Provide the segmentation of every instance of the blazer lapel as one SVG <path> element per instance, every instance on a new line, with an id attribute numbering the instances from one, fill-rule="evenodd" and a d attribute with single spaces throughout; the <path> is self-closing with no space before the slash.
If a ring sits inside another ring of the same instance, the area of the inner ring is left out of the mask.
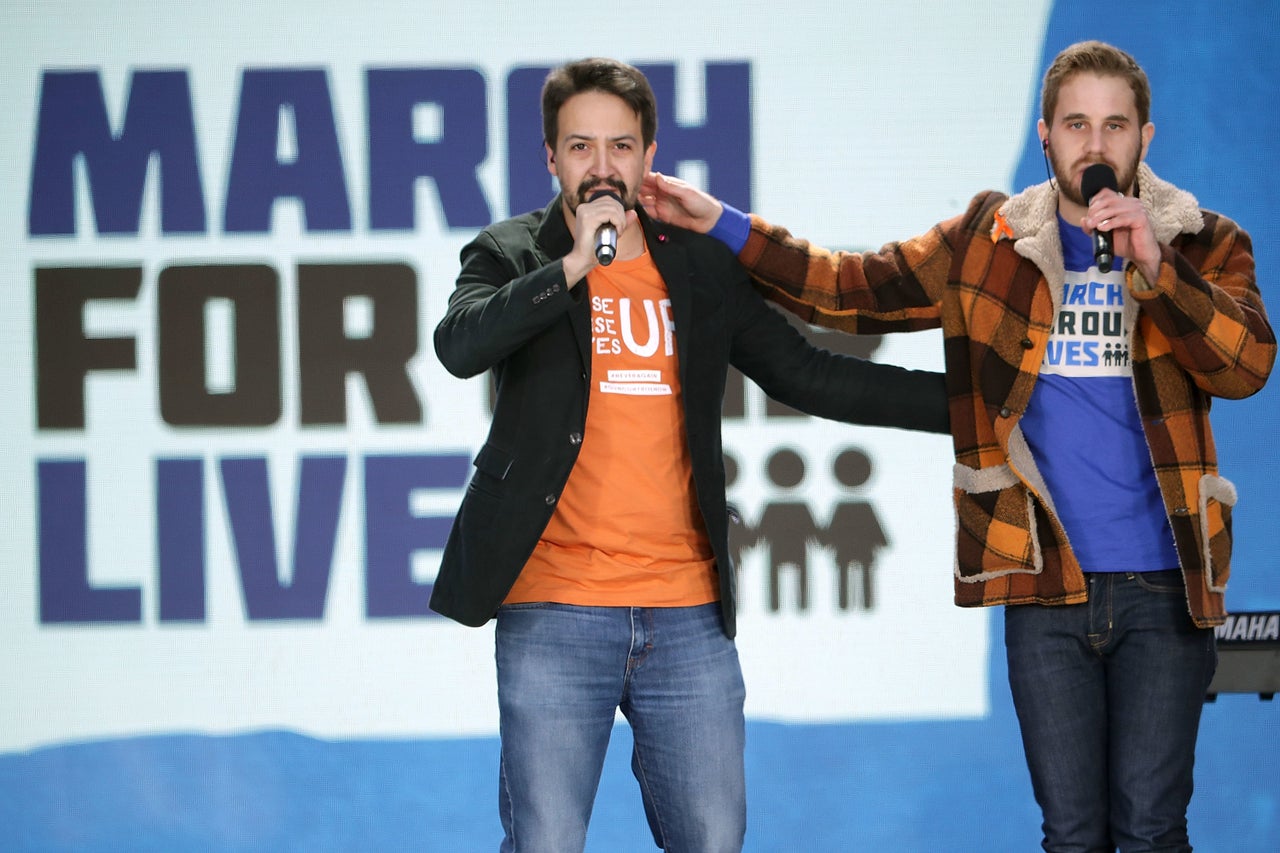
<path id="1" fill-rule="evenodd" d="M 672 318 L 675 328 L 677 363 L 682 386 L 687 386 L 687 356 L 692 318 L 692 293 L 689 267 L 685 249 L 671 241 L 664 232 L 663 226 L 649 219 L 641 209 L 639 213 L 644 228 L 647 245 L 655 264 L 665 283 L 672 310 Z"/>

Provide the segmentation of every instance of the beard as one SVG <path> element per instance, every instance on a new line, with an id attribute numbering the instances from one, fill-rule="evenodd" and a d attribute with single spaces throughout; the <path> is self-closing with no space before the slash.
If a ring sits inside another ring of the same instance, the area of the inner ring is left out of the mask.
<path id="1" fill-rule="evenodd" d="M 1081 192 L 1079 181 L 1072 179 L 1072 170 L 1070 166 L 1061 162 L 1052 150 L 1050 157 L 1059 192 L 1070 201 L 1083 207 L 1088 206 Z M 1086 167 L 1095 163 L 1103 163 L 1111 167 L 1116 175 L 1116 180 L 1120 193 L 1132 193 L 1137 169 L 1141 161 L 1141 148 L 1134 153 L 1130 163 L 1120 167 L 1103 159 L 1082 160 L 1078 164 L 1081 174 Z M 1064 174 L 1068 179 L 1064 180 Z"/>

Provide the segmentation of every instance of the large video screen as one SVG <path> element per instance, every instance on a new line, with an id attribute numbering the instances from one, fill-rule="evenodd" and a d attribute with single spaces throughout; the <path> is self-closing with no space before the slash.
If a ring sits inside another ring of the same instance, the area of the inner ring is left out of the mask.
<path id="1" fill-rule="evenodd" d="M 0 176 L 0 374 L 5 522 L 0 529 L 0 786 L 0 848 L 21 850 L 216 849 L 491 849 L 496 846 L 497 713 L 491 628 L 462 628 L 427 607 L 441 551 L 491 414 L 489 381 L 452 378 L 435 358 L 431 337 L 454 285 L 460 249 L 489 223 L 545 205 L 557 189 L 546 168 L 537 94 L 550 65 L 602 51 L 641 66 L 653 83 L 660 109 L 656 165 L 828 248 L 873 249 L 957 214 L 983 188 L 1012 192 L 1047 179 L 1034 129 L 1045 62 L 1070 42 L 1096 36 L 1134 52 L 1153 80 L 1151 168 L 1251 232 L 1264 300 L 1280 306 L 1280 233 L 1272 207 L 1280 124 L 1270 102 L 1280 79 L 1273 10 L 1254 3 L 1209 14 L 1188 1 L 1120 8 L 1082 4 L 714 3 L 575 10 L 560 4 L 212 3 L 3 4 L 0 100 L 6 109 Z M 723 430 L 741 590 L 738 644 L 748 686 L 749 850 L 1031 849 L 1039 827 L 1005 679 L 1000 613 L 953 604 L 952 454 L 948 437 L 838 424 L 785 410 L 738 376 L 727 387 Z M 1205 849 L 1262 849 L 1280 833 L 1278 709 L 1245 694 L 1206 706 L 1191 827 Z M 1271 386 L 1246 401 L 1219 401 L 1212 414 L 1223 473 L 1239 490 L 1230 609 L 1280 610 L 1275 506 L 1280 505 L 1280 394 Z M 646 832 L 620 726 L 591 833 L 593 850 L 631 849 Z M 940 331 L 861 338 L 806 328 L 821 346 L 910 367 L 942 369 Z M 1008 805 L 1009 824 L 995 829 L 972 812 L 975 794 Z"/>

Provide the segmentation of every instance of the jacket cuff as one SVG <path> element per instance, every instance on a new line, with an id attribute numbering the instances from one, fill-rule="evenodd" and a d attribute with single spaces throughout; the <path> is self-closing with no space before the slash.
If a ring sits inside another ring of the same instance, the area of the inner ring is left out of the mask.
<path id="1" fill-rule="evenodd" d="M 1133 262 L 1126 264 L 1125 273 L 1126 285 L 1135 296 L 1142 297 L 1155 297 L 1157 289 L 1155 283 L 1147 281 Z"/>
<path id="2" fill-rule="evenodd" d="M 749 216 L 726 203 L 722 202 L 723 212 L 708 234 L 726 244 L 736 255 L 740 253 L 746 244 L 750 231 L 750 220 Z"/>

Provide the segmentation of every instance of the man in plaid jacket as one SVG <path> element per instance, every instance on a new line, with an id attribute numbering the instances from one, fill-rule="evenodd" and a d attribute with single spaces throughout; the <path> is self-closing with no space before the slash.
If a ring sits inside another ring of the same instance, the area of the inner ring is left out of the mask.
<path id="1" fill-rule="evenodd" d="M 1192 195 L 1159 179 L 1143 161 L 1154 133 L 1147 76 L 1128 53 L 1096 41 L 1065 48 L 1045 74 L 1038 132 L 1055 178 L 1011 197 L 990 191 L 976 195 L 965 212 L 916 237 L 866 253 L 828 252 L 669 177 L 651 173 L 641 190 L 642 203 L 658 218 L 718 236 L 732 247 L 763 293 L 810 323 L 864 335 L 942 327 L 955 458 L 956 603 L 963 606 L 1004 605 L 1009 676 L 1048 851 L 1189 851 L 1186 820 L 1200 710 L 1217 662 L 1212 627 L 1223 622 L 1235 488 L 1219 475 L 1209 416 L 1212 397 L 1244 398 L 1264 387 L 1277 347 L 1258 291 L 1249 235 L 1227 217 L 1200 208 Z M 1111 167 L 1118 187 L 1084 195 L 1081 175 L 1094 163 Z M 1114 269 L 1099 246 L 1099 232 L 1111 234 Z"/>

